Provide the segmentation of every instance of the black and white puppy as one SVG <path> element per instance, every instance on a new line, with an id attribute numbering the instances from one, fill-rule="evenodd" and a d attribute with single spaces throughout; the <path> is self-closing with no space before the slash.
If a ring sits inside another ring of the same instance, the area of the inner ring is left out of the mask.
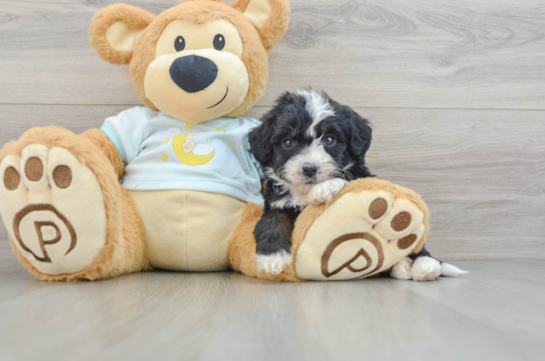
<path id="1" fill-rule="evenodd" d="M 254 232 L 257 244 L 256 259 L 259 269 L 269 273 L 278 274 L 291 262 L 291 236 L 294 222 L 304 206 L 313 203 L 324 203 L 330 201 L 350 180 L 372 176 L 365 164 L 365 154 L 369 148 L 372 137 L 372 130 L 368 121 L 360 116 L 350 108 L 340 104 L 328 97 L 325 93 L 319 94 L 309 90 L 300 90 L 296 93 L 285 93 L 277 101 L 275 107 L 262 117 L 262 124 L 250 132 L 249 139 L 252 153 L 263 169 L 268 179 L 266 183 L 264 196 L 265 200 L 264 213 Z"/>
<path id="2" fill-rule="evenodd" d="M 267 177 L 264 195 L 264 212 L 254 231 L 256 242 L 256 252 L 255 257 L 259 270 L 274 274 L 280 274 L 284 268 L 292 262 L 291 251 L 291 236 L 295 220 L 305 206 L 312 203 L 316 204 L 329 202 L 350 180 L 372 176 L 365 164 L 365 155 L 369 148 L 372 138 L 372 130 L 369 122 L 357 114 L 354 110 L 331 99 L 324 93 L 319 94 L 307 89 L 292 93 L 286 92 L 277 101 L 273 109 L 261 117 L 262 124 L 250 132 L 249 139 L 252 153 L 263 169 Z M 420 253 L 405 259 L 393 268 L 391 273 L 392 277 L 404 279 L 427 280 L 437 278 L 441 272 L 441 263 L 435 259 L 423 248 Z M 445 275 L 454 270 L 445 268 Z M 420 265 L 418 269 L 413 269 L 416 264 Z"/>

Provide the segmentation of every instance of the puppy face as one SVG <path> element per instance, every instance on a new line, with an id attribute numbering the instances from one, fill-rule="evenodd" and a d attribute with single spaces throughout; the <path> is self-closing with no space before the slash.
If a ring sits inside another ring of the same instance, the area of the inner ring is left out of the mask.
<path id="1" fill-rule="evenodd" d="M 358 177 L 369 175 L 364 163 L 364 156 L 370 145 L 372 131 L 368 122 L 348 107 L 342 105 L 329 98 L 326 94 L 320 94 L 307 90 L 301 90 L 296 93 L 286 93 L 277 102 L 276 106 L 263 117 L 261 126 L 250 132 L 250 143 L 253 154 L 263 167 L 268 176 L 299 194 L 305 194 L 316 184 L 334 178 L 342 178 L 348 180 Z"/>

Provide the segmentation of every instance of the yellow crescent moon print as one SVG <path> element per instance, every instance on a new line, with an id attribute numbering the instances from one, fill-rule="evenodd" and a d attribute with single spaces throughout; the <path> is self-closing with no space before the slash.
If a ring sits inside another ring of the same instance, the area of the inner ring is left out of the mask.
<path id="1" fill-rule="evenodd" d="M 181 134 L 173 137 L 173 148 L 174 152 L 179 160 L 183 163 L 187 165 L 196 166 L 203 165 L 209 162 L 214 156 L 215 150 L 210 153 L 206 155 L 196 155 L 191 152 L 187 153 L 184 152 L 185 147 L 183 145 L 186 141 L 186 134 Z"/>

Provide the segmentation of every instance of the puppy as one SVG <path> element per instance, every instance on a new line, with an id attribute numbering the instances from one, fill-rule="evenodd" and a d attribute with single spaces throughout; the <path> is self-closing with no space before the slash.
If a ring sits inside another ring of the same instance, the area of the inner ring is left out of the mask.
<path id="1" fill-rule="evenodd" d="M 372 130 L 369 122 L 348 107 L 340 104 L 330 98 L 324 93 L 319 94 L 309 90 L 300 90 L 296 93 L 285 93 L 278 99 L 274 108 L 263 116 L 261 125 L 250 132 L 249 139 L 252 153 L 268 177 L 266 183 L 264 197 L 265 201 L 264 212 L 254 231 L 256 242 L 256 252 L 255 257 L 259 270 L 274 274 L 280 274 L 285 267 L 291 263 L 291 236 L 295 220 L 305 205 L 329 202 L 349 181 L 358 178 L 373 177 L 365 165 L 365 155 L 369 148 L 372 138 Z M 406 257 L 392 268 L 390 276 L 400 279 L 410 279 L 421 281 L 433 280 L 440 276 L 456 276 L 468 273 L 452 265 L 438 261 L 423 247 L 421 252 Z"/>
<path id="2" fill-rule="evenodd" d="M 269 273 L 278 274 L 291 262 L 291 235 L 295 219 L 306 205 L 329 202 L 350 180 L 372 176 L 365 164 L 365 154 L 369 148 L 372 137 L 372 130 L 369 122 L 350 108 L 340 104 L 328 97 L 325 93 L 319 94 L 310 90 L 300 90 L 296 93 L 285 93 L 277 101 L 275 107 L 262 117 L 262 124 L 250 132 L 249 139 L 252 153 L 263 169 L 267 177 L 264 195 L 265 201 L 264 212 L 254 231 L 257 245 L 255 258 L 259 269 Z"/>

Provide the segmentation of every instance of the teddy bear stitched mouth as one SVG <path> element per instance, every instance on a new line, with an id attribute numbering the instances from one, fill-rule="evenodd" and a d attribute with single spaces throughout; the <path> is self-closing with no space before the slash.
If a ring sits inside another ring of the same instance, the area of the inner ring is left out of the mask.
<path id="1" fill-rule="evenodd" d="M 220 104 L 227 96 L 229 89 L 227 85 L 226 87 L 226 92 L 222 99 L 217 103 L 214 105 L 207 108 L 205 109 L 210 109 Z"/>

